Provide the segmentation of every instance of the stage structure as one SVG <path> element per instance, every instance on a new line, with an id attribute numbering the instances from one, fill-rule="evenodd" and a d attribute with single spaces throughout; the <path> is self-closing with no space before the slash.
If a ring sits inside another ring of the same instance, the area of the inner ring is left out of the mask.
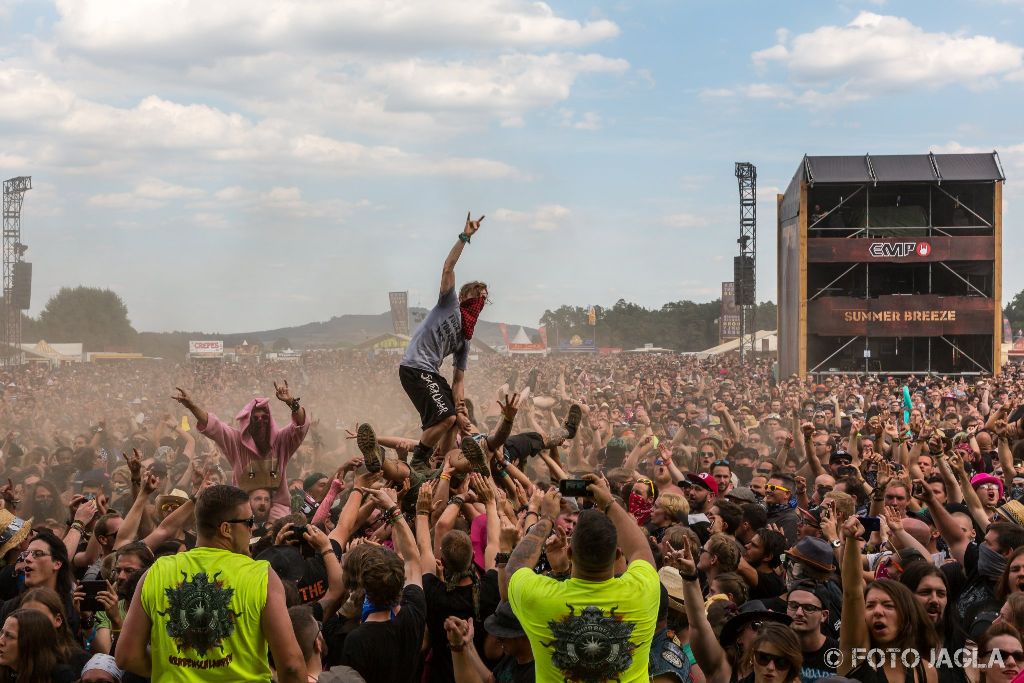
<path id="1" fill-rule="evenodd" d="M 740 235 L 737 241 L 740 248 L 740 255 L 734 258 L 734 300 L 739 309 L 740 322 L 739 339 L 739 348 L 741 365 L 748 354 L 753 354 L 755 342 L 755 329 L 754 314 L 756 310 L 756 167 L 748 162 L 736 162 L 735 167 L 735 175 L 737 179 L 740 199 Z"/>
<path id="2" fill-rule="evenodd" d="M 21 350 L 22 334 L 22 311 L 30 308 L 31 264 L 23 261 L 23 256 L 28 247 L 21 242 L 21 210 L 25 192 L 32 189 L 31 177 L 22 176 L 4 180 L 3 187 L 3 327 L 2 337 L 4 351 L 0 360 L 5 365 L 21 365 L 24 361 L 24 354 Z"/>
<path id="3" fill-rule="evenodd" d="M 1002 187 L 1005 178 L 997 152 L 982 154 L 944 154 L 864 156 L 804 156 L 785 193 L 778 196 L 778 239 L 779 353 L 780 375 L 873 372 L 892 374 L 957 374 L 998 373 L 1001 336 Z"/>

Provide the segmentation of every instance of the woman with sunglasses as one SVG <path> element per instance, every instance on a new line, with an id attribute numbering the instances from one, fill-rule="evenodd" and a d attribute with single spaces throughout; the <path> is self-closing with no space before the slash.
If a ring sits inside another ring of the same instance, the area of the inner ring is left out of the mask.
<path id="1" fill-rule="evenodd" d="M 854 648 L 865 650 L 877 648 L 884 650 L 894 648 L 901 651 L 916 651 L 920 662 L 913 668 L 904 667 L 902 657 L 887 658 L 879 669 L 872 668 L 866 661 L 855 664 L 851 658 L 844 657 L 838 668 L 839 675 L 868 683 L 938 683 L 938 674 L 928 661 L 932 650 L 940 645 L 933 625 L 924 608 L 907 587 L 893 580 L 881 579 L 871 582 L 865 589 L 860 540 L 865 531 L 858 518 L 852 517 L 842 525 L 843 547 L 841 552 L 842 562 L 843 602 L 840 632 L 840 652 L 851 654 Z"/>
<path id="2" fill-rule="evenodd" d="M 976 683 L 1011 683 L 1019 674 L 1024 666 L 1024 646 L 1020 632 L 1009 624 L 1000 622 L 990 626 L 979 639 L 973 670 L 969 672 L 970 679 Z"/>
<path id="3" fill-rule="evenodd" d="M 756 629 L 749 647 L 742 648 L 743 637 L 737 638 L 737 643 L 742 646 L 731 653 L 724 649 L 715 634 L 704 608 L 704 602 L 690 540 L 684 537 L 681 550 L 672 551 L 665 547 L 665 564 L 676 567 L 683 580 L 684 606 L 691 629 L 691 647 L 698 666 L 705 676 L 707 683 L 789 683 L 799 680 L 803 657 L 799 641 L 794 633 L 782 624 L 770 621 L 751 621 L 749 627 Z M 785 615 L 777 615 L 780 620 L 786 620 Z"/>

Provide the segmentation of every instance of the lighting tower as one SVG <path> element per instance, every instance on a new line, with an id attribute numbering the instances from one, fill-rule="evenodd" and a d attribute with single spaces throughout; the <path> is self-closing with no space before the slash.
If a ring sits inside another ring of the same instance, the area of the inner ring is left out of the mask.
<path id="1" fill-rule="evenodd" d="M 735 162 L 735 173 L 738 183 L 740 199 L 740 235 L 737 241 L 740 248 L 740 255 L 734 260 L 735 302 L 740 308 L 740 342 L 739 347 L 741 364 L 745 362 L 747 353 L 754 353 L 756 334 L 756 327 L 753 313 L 756 308 L 756 167 L 748 162 Z"/>
<path id="2" fill-rule="evenodd" d="M 5 365 L 21 365 L 24 355 L 21 350 L 22 310 L 14 300 L 15 264 L 21 262 L 26 248 L 21 241 L 21 226 L 20 215 L 25 192 L 32 189 L 31 176 L 21 176 L 5 180 L 3 184 L 3 330 L 2 341 L 6 344 L 0 361 Z"/>

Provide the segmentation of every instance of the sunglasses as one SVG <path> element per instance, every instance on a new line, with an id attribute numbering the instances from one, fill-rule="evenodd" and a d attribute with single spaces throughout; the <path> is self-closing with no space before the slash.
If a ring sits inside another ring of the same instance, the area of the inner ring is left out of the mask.
<path id="1" fill-rule="evenodd" d="M 978 662 L 984 661 L 987 662 L 991 657 L 994 652 L 998 652 L 1001 658 L 1004 662 L 1012 658 L 1017 663 L 1024 662 L 1024 651 L 1008 651 L 1000 649 L 997 649 L 980 652 L 979 651 Z"/>
<path id="2" fill-rule="evenodd" d="M 787 670 L 792 667 L 789 661 L 784 655 L 776 655 L 764 652 L 756 649 L 753 654 L 754 660 L 758 665 L 767 667 L 770 664 L 774 664 L 776 669 L 783 670 Z"/>
<path id="3" fill-rule="evenodd" d="M 256 520 L 254 515 L 249 518 L 243 519 L 238 519 L 224 520 L 225 523 L 234 524 L 243 524 L 247 526 L 250 530 L 254 528 Z"/>
<path id="4" fill-rule="evenodd" d="M 728 460 L 724 459 L 720 459 L 713 462 L 711 466 L 730 466 L 730 462 Z"/>
<path id="5" fill-rule="evenodd" d="M 788 488 L 772 484 L 768 484 L 765 488 L 769 491 L 780 491 L 786 493 L 792 493 Z"/>

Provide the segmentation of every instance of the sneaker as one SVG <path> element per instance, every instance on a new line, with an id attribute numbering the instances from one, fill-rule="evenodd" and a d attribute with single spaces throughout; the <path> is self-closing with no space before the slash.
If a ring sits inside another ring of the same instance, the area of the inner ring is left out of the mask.
<path id="1" fill-rule="evenodd" d="M 461 441 L 460 448 L 463 454 L 471 465 L 474 471 L 485 476 L 489 474 L 485 455 L 476 439 L 469 437 L 464 437 Z"/>
<path id="2" fill-rule="evenodd" d="M 356 439 L 357 445 L 364 459 L 364 464 L 368 472 L 374 473 L 381 470 L 383 459 L 383 449 L 378 445 L 375 433 L 371 425 L 364 423 L 358 426 Z"/>
<path id="3" fill-rule="evenodd" d="M 568 436 L 566 437 L 572 440 L 575 436 L 582 419 L 582 412 L 581 407 L 577 404 L 571 404 L 568 414 L 563 424 Z"/>

